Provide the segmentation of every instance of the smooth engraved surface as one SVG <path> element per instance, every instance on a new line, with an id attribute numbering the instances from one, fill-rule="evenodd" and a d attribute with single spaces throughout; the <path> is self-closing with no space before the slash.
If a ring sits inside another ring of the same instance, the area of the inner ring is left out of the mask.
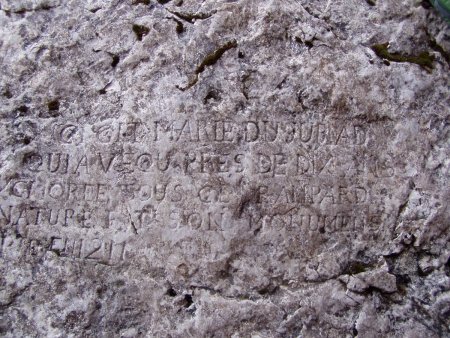
<path id="1" fill-rule="evenodd" d="M 427 1 L 225 0 L 216 1 L 96 0 L 3 0 L 0 12 L 0 145 L 0 333 L 6 337 L 377 337 L 442 337 L 450 335 L 450 217 L 449 62 L 450 41 L 448 25 Z"/>

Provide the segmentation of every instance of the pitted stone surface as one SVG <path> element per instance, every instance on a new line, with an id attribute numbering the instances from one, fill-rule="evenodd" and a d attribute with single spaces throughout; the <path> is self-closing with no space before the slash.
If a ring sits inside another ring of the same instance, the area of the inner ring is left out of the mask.
<path id="1" fill-rule="evenodd" d="M 0 272 L 1 336 L 104 337 L 442 337 L 450 335 L 449 124 L 449 27 L 427 1 L 224 0 L 220 1 L 92 0 L 2 0 L 0 14 L 0 119 Z"/>

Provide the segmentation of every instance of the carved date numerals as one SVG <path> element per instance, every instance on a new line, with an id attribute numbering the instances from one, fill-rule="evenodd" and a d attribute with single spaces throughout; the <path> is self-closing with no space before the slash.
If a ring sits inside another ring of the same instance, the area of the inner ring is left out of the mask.
<path id="1" fill-rule="evenodd" d="M 125 250 L 126 242 L 116 243 L 112 240 L 106 241 L 99 239 L 74 239 L 59 237 L 52 237 L 50 247 L 50 251 L 52 251 L 63 257 L 95 261 L 106 264 L 115 264 L 125 260 Z"/>

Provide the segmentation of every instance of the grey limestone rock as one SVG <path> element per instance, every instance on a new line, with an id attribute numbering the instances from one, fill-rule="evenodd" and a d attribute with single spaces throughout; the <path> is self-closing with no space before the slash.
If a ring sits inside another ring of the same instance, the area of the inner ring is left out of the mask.
<path id="1" fill-rule="evenodd" d="M 352 0 L 0 0 L 0 332 L 3 337 L 449 337 L 450 333 L 450 189 L 449 26 L 425 0 Z"/>

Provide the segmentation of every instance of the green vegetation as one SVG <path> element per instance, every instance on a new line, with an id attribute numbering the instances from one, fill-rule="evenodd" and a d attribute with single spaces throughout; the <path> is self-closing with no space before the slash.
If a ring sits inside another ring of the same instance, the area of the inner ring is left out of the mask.
<path id="1" fill-rule="evenodd" d="M 208 54 L 197 68 L 196 70 L 196 74 L 203 72 L 206 66 L 210 66 L 215 64 L 227 50 L 238 47 L 237 46 L 237 44 L 236 40 L 231 40 L 210 54 Z"/>
<path id="2" fill-rule="evenodd" d="M 233 48 L 237 48 L 237 41 L 233 39 L 233 40 L 229 41 L 215 50 L 211 53 L 206 56 L 203 60 L 197 67 L 195 71 L 195 75 L 186 87 L 181 87 L 177 85 L 176 87 L 180 90 L 184 91 L 190 88 L 195 85 L 198 81 L 199 74 L 203 72 L 207 66 L 211 66 L 215 64 L 222 56 L 225 52 Z"/>
<path id="3" fill-rule="evenodd" d="M 442 15 L 446 20 L 449 24 L 450 22 L 450 0 L 432 0 L 432 2 L 434 6 Z"/>
<path id="4" fill-rule="evenodd" d="M 385 60 L 393 62 L 404 62 L 417 64 L 426 70 L 430 72 L 433 68 L 434 56 L 429 53 L 430 52 L 425 51 L 416 56 L 400 54 L 401 53 L 392 53 L 388 51 L 389 43 L 385 43 L 381 44 L 376 44 L 370 47 L 375 52 L 377 56 Z"/>

